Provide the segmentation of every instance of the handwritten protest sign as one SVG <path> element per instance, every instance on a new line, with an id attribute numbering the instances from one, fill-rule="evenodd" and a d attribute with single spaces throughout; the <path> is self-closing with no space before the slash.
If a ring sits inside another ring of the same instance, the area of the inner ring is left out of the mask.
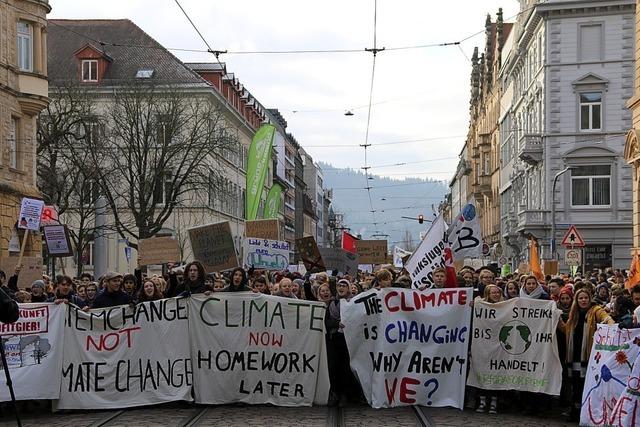
<path id="1" fill-rule="evenodd" d="M 290 251 L 290 246 L 288 242 L 273 240 L 253 238 L 246 238 L 244 241 L 244 247 L 243 254 L 245 267 L 253 267 L 258 269 L 277 270 L 287 269 L 289 265 Z"/>
<path id="2" fill-rule="evenodd" d="M 245 221 L 245 236 L 272 240 L 280 240 L 280 223 L 278 219 L 264 219 L 266 220 Z"/>
<path id="3" fill-rule="evenodd" d="M 327 270 L 336 270 L 341 273 L 353 275 L 357 273 L 359 259 L 358 255 L 338 248 L 319 248 L 324 263 Z"/>
<path id="4" fill-rule="evenodd" d="M 69 315 L 65 326 L 64 357 L 60 398 L 56 406 L 60 409 L 102 409 L 131 407 L 180 400 L 191 401 L 191 389 L 193 379 L 189 340 L 187 299 L 166 299 L 138 304 L 134 309 L 128 306 L 120 306 L 86 312 L 72 305 L 68 305 Z"/>
<path id="5" fill-rule="evenodd" d="M 154 265 L 181 261 L 180 245 L 177 239 L 168 236 L 166 237 L 157 237 L 139 240 L 138 245 L 138 251 L 140 258 L 140 265 Z"/>
<path id="6" fill-rule="evenodd" d="M 35 231 L 39 231 L 42 212 L 44 206 L 44 202 L 43 200 L 27 198 L 26 197 L 22 199 L 18 222 L 18 227 L 24 229 Z"/>
<path id="7" fill-rule="evenodd" d="M 30 287 L 34 280 L 42 280 L 43 265 L 43 261 L 41 257 L 22 257 L 21 264 L 22 264 L 22 268 L 18 277 L 18 287 L 22 289 Z M 0 259 L 0 268 L 6 273 L 8 277 L 13 274 L 16 266 L 19 261 L 19 257 L 5 257 Z"/>
<path id="8" fill-rule="evenodd" d="M 229 222 L 222 222 L 193 228 L 188 230 L 194 258 L 203 264 L 207 272 L 214 272 L 224 270 L 232 269 L 239 266 L 237 256 Z"/>
<path id="9" fill-rule="evenodd" d="M 345 326 L 344 331 L 351 360 L 351 366 L 358 378 L 365 396 L 370 405 L 375 408 L 412 405 L 444 406 L 463 407 L 469 333 L 471 289 L 450 289 L 421 291 L 388 288 L 380 291 L 371 291 L 360 294 L 348 301 L 341 300 L 341 321 Z"/>
<path id="10" fill-rule="evenodd" d="M 10 324 L 0 323 L 0 334 L 4 347 L 16 397 L 19 400 L 44 399 L 58 399 L 60 390 L 60 373 L 62 369 L 63 345 L 63 324 L 66 313 L 67 305 L 43 304 L 19 304 L 20 318 L 17 322 Z M 0 388 L 0 401 L 7 401 L 11 399 L 8 388 L 3 384 Z"/>
<path id="11" fill-rule="evenodd" d="M 473 324 L 471 352 L 471 368 L 467 384 L 479 388 L 493 390 L 516 390 L 559 395 L 562 381 L 562 367 L 558 355 L 556 329 L 561 313 L 553 301 L 549 301 L 519 298 L 515 298 L 510 300 L 493 304 L 478 299 L 474 301 L 473 314 Z"/>
<path id="12" fill-rule="evenodd" d="M 483 244 L 481 234 L 481 229 L 479 217 L 473 204 L 467 204 L 455 218 L 447 231 L 447 239 L 451 246 L 453 260 L 463 260 L 466 258 L 479 258 L 483 256 L 482 249 Z"/>
<path id="13" fill-rule="evenodd" d="M 67 257 L 73 255 L 69 233 L 66 225 L 48 225 L 43 227 L 44 234 L 44 238 L 49 256 L 54 257 Z"/>
<path id="14" fill-rule="evenodd" d="M 387 262 L 387 240 L 355 240 L 356 252 L 359 255 L 359 264 L 381 264 Z"/>
<path id="15" fill-rule="evenodd" d="M 323 260 L 314 238 L 311 236 L 310 236 L 295 240 L 296 249 L 308 272 L 321 272 L 326 270 Z"/>
<path id="16" fill-rule="evenodd" d="M 621 329 L 616 325 L 598 325 L 594 338 L 583 389 L 580 425 L 589 426 L 635 426 L 640 425 L 640 401 L 638 397 L 640 393 L 640 329 Z"/>
<path id="17" fill-rule="evenodd" d="M 271 404 L 283 406 L 309 406 L 313 404 L 326 404 L 328 397 L 328 379 L 324 332 L 324 304 L 307 301 L 289 299 L 252 293 L 221 293 L 209 298 L 194 296 L 189 299 L 193 374 L 197 380 L 194 385 L 195 402 L 206 404 L 224 404 L 234 402 L 243 402 L 253 404 Z"/>
<path id="18" fill-rule="evenodd" d="M 447 266 L 447 256 L 451 257 L 451 252 L 449 244 L 445 238 L 446 224 L 441 214 L 434 221 L 416 250 L 405 263 L 405 268 L 410 273 L 412 280 L 412 285 L 415 289 L 433 286 L 433 270 L 437 268 Z"/>

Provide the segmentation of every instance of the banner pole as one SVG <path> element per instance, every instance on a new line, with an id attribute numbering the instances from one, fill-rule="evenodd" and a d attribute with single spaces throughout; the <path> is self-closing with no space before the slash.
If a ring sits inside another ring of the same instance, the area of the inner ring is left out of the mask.
<path id="1" fill-rule="evenodd" d="M 20 254 L 18 260 L 17 266 L 21 266 L 24 253 L 26 247 L 26 243 L 29 235 L 29 229 L 26 229 L 25 232 L 21 246 Z"/>

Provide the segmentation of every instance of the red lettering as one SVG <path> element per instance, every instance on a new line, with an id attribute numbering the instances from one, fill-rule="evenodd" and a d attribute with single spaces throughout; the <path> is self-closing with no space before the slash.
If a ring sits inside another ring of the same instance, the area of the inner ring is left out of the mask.
<path id="1" fill-rule="evenodd" d="M 406 292 L 405 294 L 404 292 L 400 294 L 401 304 L 401 310 L 404 311 L 414 311 L 415 309 L 415 308 L 406 304 Z"/>
<path id="2" fill-rule="evenodd" d="M 463 306 L 467 304 L 467 292 L 465 291 L 459 291 L 458 294 L 458 305 L 462 305 Z"/>
<path id="3" fill-rule="evenodd" d="M 249 335 L 249 345 L 258 345 L 259 343 L 258 339 L 259 337 L 258 333 L 250 332 Z"/>
<path id="4" fill-rule="evenodd" d="M 384 302 L 389 312 L 396 312 L 400 310 L 401 309 L 397 306 L 392 306 L 391 307 L 389 299 L 397 297 L 398 293 L 397 291 L 389 291 L 385 296 Z"/>
<path id="5" fill-rule="evenodd" d="M 390 389 L 389 385 L 388 381 L 389 381 L 386 377 L 385 379 L 385 387 L 387 395 L 388 400 L 388 404 L 392 404 L 394 402 L 395 398 L 395 392 L 397 384 L 397 378 L 393 379 L 392 387 Z"/>
<path id="6" fill-rule="evenodd" d="M 406 378 L 402 378 L 400 388 L 400 394 L 399 399 L 402 403 L 413 404 L 417 401 L 411 396 L 416 395 L 416 390 L 411 386 L 415 386 L 420 384 L 419 380 L 413 378 L 409 378 L 405 377 Z"/>
<path id="7" fill-rule="evenodd" d="M 117 332 L 126 334 L 127 340 L 127 347 L 130 348 L 132 347 L 132 337 L 131 333 L 134 331 L 140 330 L 142 328 L 138 326 L 134 327 L 122 329 Z"/>

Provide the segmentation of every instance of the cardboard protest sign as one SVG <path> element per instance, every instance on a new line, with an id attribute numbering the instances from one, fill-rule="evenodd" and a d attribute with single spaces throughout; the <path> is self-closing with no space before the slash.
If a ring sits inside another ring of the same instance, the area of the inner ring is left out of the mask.
<path id="1" fill-rule="evenodd" d="M 189 299 L 190 317 L 189 329 L 191 336 L 194 384 L 195 402 L 203 404 L 226 404 L 234 402 L 243 402 L 251 404 L 271 404 L 281 406 L 309 406 L 313 404 L 326 404 L 329 390 L 324 331 L 325 305 L 315 302 L 289 299 L 253 293 L 220 293 L 210 298 L 193 296 Z"/>
<path id="2" fill-rule="evenodd" d="M 54 257 L 68 257 L 73 255 L 73 252 L 68 230 L 66 225 L 48 225 L 43 227 L 44 238 L 49 256 Z"/>
<path id="3" fill-rule="evenodd" d="M 140 265 L 152 265 L 163 264 L 171 262 L 177 262 L 181 261 L 180 245 L 177 239 L 168 236 L 166 237 L 157 237 L 146 239 L 142 239 L 138 241 L 138 252 L 140 259 Z"/>
<path id="4" fill-rule="evenodd" d="M 22 266 L 18 278 L 18 287 L 22 289 L 30 287 L 34 280 L 42 280 L 43 266 L 43 259 L 40 257 L 23 257 L 21 262 Z M 19 260 L 19 257 L 5 257 L 0 259 L 0 268 L 6 273 L 7 278 L 12 275 Z"/>
<path id="5" fill-rule="evenodd" d="M 351 366 L 358 378 L 367 401 L 374 408 L 414 405 L 463 407 L 469 333 L 471 289 L 464 288 L 421 291 L 387 288 L 380 291 L 373 290 L 360 294 L 348 301 L 341 300 L 341 323 L 345 325 L 344 330 L 351 361 Z"/>
<path id="6" fill-rule="evenodd" d="M 583 391 L 580 421 L 580 426 L 636 426 L 640 424 L 640 401 L 638 397 L 640 393 L 640 329 L 621 329 L 616 325 L 608 325 L 600 324 L 594 335 Z"/>
<path id="7" fill-rule="evenodd" d="M 559 395 L 562 382 L 562 367 L 558 354 L 556 330 L 561 312 L 552 301 L 523 298 L 515 298 L 510 300 L 493 304 L 478 299 L 474 301 L 472 326 L 471 367 L 467 384 L 478 388 L 492 390 L 514 390 Z"/>
<path id="8" fill-rule="evenodd" d="M 189 339 L 187 298 L 174 298 L 142 303 L 132 308 L 128 306 L 119 306 L 85 312 L 74 306 L 68 304 L 69 316 L 65 326 L 64 359 L 62 370 L 62 385 L 60 391 L 60 399 L 57 403 L 57 409 L 98 409 L 121 408 L 154 404 L 179 400 L 191 401 L 191 388 L 193 381 Z"/>
<path id="9" fill-rule="evenodd" d="M 245 236 L 250 237 L 266 239 L 273 240 L 280 240 L 280 223 L 278 219 L 263 219 L 265 220 L 245 221 Z"/>
<path id="10" fill-rule="evenodd" d="M 62 368 L 64 319 L 66 315 L 67 304 L 62 304 L 33 303 L 19 305 L 20 317 L 17 322 L 10 324 L 0 323 L 0 331 L 12 380 L 16 400 L 47 399 L 55 399 L 59 397 L 61 380 L 60 375 Z M 4 384 L 0 389 L 0 401 L 7 401 L 12 400 L 8 389 Z"/>
<path id="11" fill-rule="evenodd" d="M 24 229 L 35 231 L 39 231 L 42 212 L 44 205 L 44 201 L 42 200 L 27 198 L 26 197 L 22 199 L 18 222 L 18 227 Z"/>
<path id="12" fill-rule="evenodd" d="M 339 248 L 319 248 L 324 263 L 327 270 L 336 270 L 341 273 L 353 275 L 357 273 L 358 269 L 358 255 Z"/>
<path id="13" fill-rule="evenodd" d="M 232 269 L 239 266 L 233 238 L 229 222 L 222 222 L 188 229 L 188 231 L 194 258 L 203 264 L 207 272 L 213 272 Z"/>
<path id="14" fill-rule="evenodd" d="M 387 240 L 355 240 L 356 252 L 359 255 L 359 264 L 382 264 L 387 262 Z"/>
<path id="15" fill-rule="evenodd" d="M 302 260 L 307 271 L 312 273 L 326 271 L 326 269 L 321 255 L 315 240 L 311 235 L 300 239 L 296 239 L 295 244 L 301 260 Z"/>
<path id="16" fill-rule="evenodd" d="M 257 269 L 278 270 L 287 269 L 289 265 L 290 253 L 290 246 L 288 242 L 273 240 L 253 238 L 244 239 L 243 261 L 245 267 L 252 267 Z"/>

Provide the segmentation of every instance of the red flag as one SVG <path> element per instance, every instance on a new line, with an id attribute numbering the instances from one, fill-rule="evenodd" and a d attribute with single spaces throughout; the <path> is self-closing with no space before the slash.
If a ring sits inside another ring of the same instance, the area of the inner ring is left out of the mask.
<path id="1" fill-rule="evenodd" d="M 359 240 L 358 238 L 345 231 L 343 231 L 342 238 L 342 249 L 351 253 L 355 254 L 356 252 L 356 241 Z"/>
<path id="2" fill-rule="evenodd" d="M 640 283 L 640 261 L 637 250 L 634 253 L 631 263 L 628 278 L 625 283 L 625 289 L 631 289 L 635 284 Z"/>

